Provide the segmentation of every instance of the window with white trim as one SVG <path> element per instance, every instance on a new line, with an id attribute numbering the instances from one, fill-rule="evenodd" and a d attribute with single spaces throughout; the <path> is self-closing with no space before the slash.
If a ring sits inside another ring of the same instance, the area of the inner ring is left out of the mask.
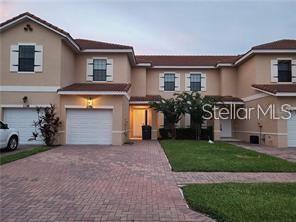
<path id="1" fill-rule="evenodd" d="M 21 72 L 34 72 L 35 64 L 35 45 L 19 45 L 19 52 L 18 71 Z"/>
<path id="2" fill-rule="evenodd" d="M 164 76 L 164 91 L 175 91 L 175 74 L 173 73 L 165 73 Z"/>
<path id="3" fill-rule="evenodd" d="M 201 91 L 201 74 L 190 74 L 190 91 Z"/>
<path id="4" fill-rule="evenodd" d="M 93 62 L 93 81 L 106 81 L 107 79 L 107 59 L 94 59 Z"/>
<path id="5" fill-rule="evenodd" d="M 292 65 L 291 60 L 278 60 L 278 82 L 292 82 Z"/>

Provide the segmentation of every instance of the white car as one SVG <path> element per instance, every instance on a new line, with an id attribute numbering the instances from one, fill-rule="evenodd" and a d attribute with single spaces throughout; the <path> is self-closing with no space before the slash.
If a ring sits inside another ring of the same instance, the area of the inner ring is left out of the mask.
<path id="1" fill-rule="evenodd" d="M 0 149 L 4 149 L 6 148 L 9 150 L 16 150 L 18 146 L 19 137 L 19 133 L 18 131 L 14 129 L 10 129 L 7 124 L 6 124 L 1 121 L 0 122 Z"/>

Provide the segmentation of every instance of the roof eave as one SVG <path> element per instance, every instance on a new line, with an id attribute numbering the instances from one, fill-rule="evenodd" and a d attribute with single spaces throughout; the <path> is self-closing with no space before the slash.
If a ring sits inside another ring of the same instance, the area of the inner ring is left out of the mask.
<path id="1" fill-rule="evenodd" d="M 76 43 L 72 37 L 68 34 L 68 35 L 59 31 L 36 19 L 29 15 L 26 14 L 0 27 L 0 31 L 4 30 L 13 25 L 16 23 L 20 22 L 25 19 L 29 19 L 34 22 L 62 36 L 70 42 L 78 52 L 80 49 L 80 48 Z"/>

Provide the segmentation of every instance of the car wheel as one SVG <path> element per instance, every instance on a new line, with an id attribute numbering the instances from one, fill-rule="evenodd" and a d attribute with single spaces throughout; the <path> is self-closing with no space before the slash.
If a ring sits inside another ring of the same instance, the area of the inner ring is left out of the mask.
<path id="1" fill-rule="evenodd" d="M 16 136 L 12 136 L 9 140 L 8 145 L 7 146 L 8 150 L 12 151 L 17 149 L 18 145 L 18 138 Z"/>

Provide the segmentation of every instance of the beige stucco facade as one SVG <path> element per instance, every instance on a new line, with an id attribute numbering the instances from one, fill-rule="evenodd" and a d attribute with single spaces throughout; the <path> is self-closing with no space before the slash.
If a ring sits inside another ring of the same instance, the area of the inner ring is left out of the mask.
<path id="1" fill-rule="evenodd" d="M 152 126 L 152 139 L 157 139 L 159 129 L 163 120 L 155 111 L 150 108 L 147 102 L 130 103 L 131 97 L 145 97 L 149 95 L 159 95 L 164 98 L 171 98 L 174 94 L 186 91 L 186 74 L 193 73 L 203 73 L 206 77 L 206 90 L 199 92 L 203 95 L 224 96 L 238 97 L 244 101 L 244 107 L 254 107 L 259 104 L 265 106 L 272 104 L 280 105 L 288 103 L 296 107 L 296 97 L 277 97 L 272 95 L 256 96 L 263 93 L 253 88 L 251 84 L 272 84 L 270 76 L 271 70 L 270 61 L 274 59 L 285 58 L 296 60 L 296 53 L 272 53 L 254 54 L 237 64 L 208 67 L 175 67 L 156 67 L 144 65 L 140 65 L 133 61 L 134 53 L 121 50 L 100 50 L 85 51 L 75 49 L 70 40 L 56 31 L 28 19 L 25 19 L 0 32 L 0 87 L 0 115 L 3 120 L 5 110 L 12 106 L 21 109 L 26 109 L 28 104 L 30 108 L 38 106 L 55 105 L 62 124 L 59 134 L 59 143 L 65 144 L 67 132 L 67 109 L 87 109 L 87 99 L 91 97 L 93 102 L 93 109 L 112 109 L 112 144 L 119 145 L 134 137 L 136 112 L 140 110 L 147 111 L 148 117 L 148 124 Z M 116 93 L 112 92 L 105 92 L 101 95 L 96 92 L 90 92 L 82 95 L 78 92 L 67 95 L 60 94 L 57 90 L 75 83 L 86 83 L 101 84 L 101 82 L 91 82 L 86 78 L 87 72 L 87 59 L 104 58 L 113 60 L 113 80 L 104 84 L 131 84 L 130 89 L 125 92 Z M 249 141 L 250 135 L 260 135 L 261 143 L 278 147 L 287 147 L 287 120 L 272 120 L 262 117 L 259 121 L 254 115 L 250 120 L 232 120 L 232 137 L 244 141 Z M 43 46 L 43 66 L 41 72 L 22 73 L 10 71 L 10 46 L 20 43 L 33 43 Z M 160 73 L 176 73 L 180 75 L 180 90 L 170 92 L 159 89 Z M 221 124 L 219 120 L 208 121 L 214 128 L 214 139 L 221 139 Z M 178 123 L 178 127 L 186 127 L 185 118 Z M 26 25 L 32 26 L 33 31 L 29 32 L 23 31 Z M 28 103 L 25 108 L 22 100 L 24 96 L 28 97 Z M 260 134 L 259 124 L 262 126 Z"/>

